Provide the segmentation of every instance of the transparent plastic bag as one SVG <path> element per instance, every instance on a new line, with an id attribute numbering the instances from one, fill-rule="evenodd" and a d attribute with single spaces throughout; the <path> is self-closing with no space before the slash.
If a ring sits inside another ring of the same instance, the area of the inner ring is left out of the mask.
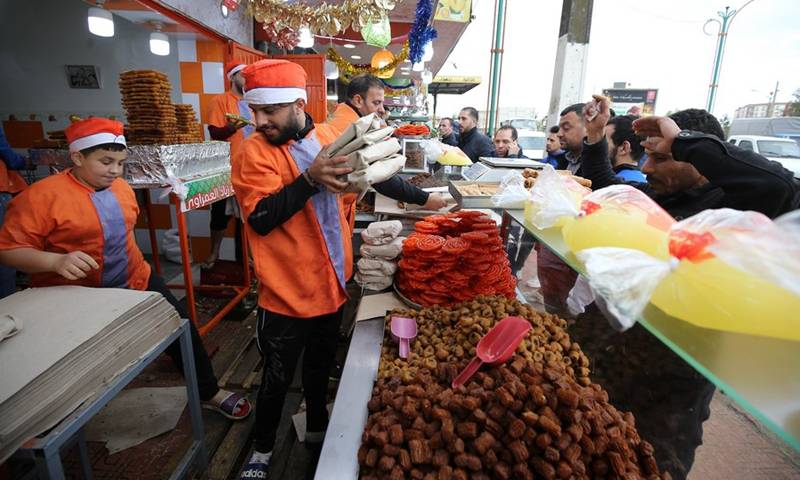
<path id="1" fill-rule="evenodd" d="M 529 209 L 526 213 L 526 218 L 539 229 L 544 229 L 561 226 L 577 217 L 580 212 L 580 205 L 583 197 L 592 191 L 582 186 L 567 176 L 559 174 L 549 165 L 545 165 L 538 175 L 535 183 L 530 192 L 530 200 Z"/>
<path id="2" fill-rule="evenodd" d="M 800 268 L 796 251 L 800 238 L 793 218 L 774 223 L 760 213 L 721 209 L 708 210 L 673 225 L 669 234 L 669 260 L 661 260 L 636 250 L 592 248 L 578 252 L 577 256 L 585 265 L 593 290 L 608 301 L 609 310 L 625 325 L 631 326 L 649 302 L 669 315 L 703 328 L 800 341 L 800 326 L 796 312 L 800 311 L 800 298 L 796 286 L 800 281 Z"/>
<path id="3" fill-rule="evenodd" d="M 667 232 L 676 221 L 646 194 L 635 188 L 628 185 L 613 185 L 590 193 L 583 198 L 578 216 L 574 221 L 566 224 L 562 232 L 566 245 L 574 252 L 593 247 L 614 247 L 635 249 L 659 258 L 667 259 Z"/>
<path id="4" fill-rule="evenodd" d="M 497 193 L 491 199 L 492 203 L 498 208 L 515 209 L 523 209 L 526 201 L 530 199 L 530 192 L 525 186 L 524 178 L 520 171 L 511 171 L 502 178 Z"/>
<path id="5" fill-rule="evenodd" d="M 427 157 L 442 165 L 457 166 L 467 166 L 473 163 L 459 148 L 449 145 L 443 143 L 437 139 L 430 139 L 420 143 Z"/>

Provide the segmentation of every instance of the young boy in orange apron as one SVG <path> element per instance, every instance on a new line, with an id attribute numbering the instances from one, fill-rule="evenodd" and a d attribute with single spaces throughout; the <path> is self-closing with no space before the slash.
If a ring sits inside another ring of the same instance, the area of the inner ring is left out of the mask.
<path id="1" fill-rule="evenodd" d="M 32 287 L 67 285 L 106 288 L 126 288 L 159 292 L 186 319 L 188 315 L 157 274 L 152 271 L 135 242 L 134 227 L 139 211 L 133 190 L 121 177 L 127 152 L 122 123 L 102 118 L 92 118 L 71 124 L 65 132 L 70 145 L 70 155 L 75 167 L 33 184 L 11 201 L 0 234 L 0 263 L 30 274 Z M 244 396 L 219 389 L 210 361 L 195 326 L 191 323 L 191 330 L 199 392 L 205 408 L 214 410 L 233 420 L 243 419 L 251 412 L 251 406 Z M 179 343 L 175 342 L 167 351 L 178 367 L 182 369 Z"/>

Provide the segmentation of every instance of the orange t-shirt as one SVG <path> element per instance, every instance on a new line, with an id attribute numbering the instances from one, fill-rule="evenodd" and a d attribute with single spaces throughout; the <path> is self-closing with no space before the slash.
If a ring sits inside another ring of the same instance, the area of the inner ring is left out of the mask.
<path id="1" fill-rule="evenodd" d="M 211 100 L 208 115 L 208 121 L 210 125 L 220 128 L 226 126 L 229 122 L 225 115 L 229 113 L 236 115 L 240 115 L 238 98 L 229 91 L 216 96 Z M 232 162 L 239 151 L 245 139 L 243 129 L 239 129 L 231 136 L 227 140 L 230 144 L 230 156 Z"/>
<path id="2" fill-rule="evenodd" d="M 10 202 L 0 234 L 0 250 L 28 248 L 59 254 L 81 251 L 89 255 L 100 265 L 100 269 L 88 272 L 87 278 L 71 281 L 54 272 L 31 274 L 32 287 L 40 287 L 60 285 L 75 285 L 91 287 L 103 287 L 104 268 L 112 263 L 104 263 L 107 254 L 126 258 L 126 262 L 112 264 L 114 268 L 124 268 L 119 273 L 127 287 L 136 290 L 146 290 L 151 270 L 135 242 L 134 229 L 139 210 L 133 190 L 124 180 L 117 178 L 107 190 L 114 198 L 104 193 L 104 211 L 113 213 L 100 214 L 92 195 L 105 192 L 97 192 L 77 180 L 69 170 L 44 179 L 27 188 Z M 120 244 L 106 244 L 105 238 L 112 229 L 121 234 L 114 237 L 120 240 Z M 109 228 L 104 236 L 104 225 Z"/>
<path id="3" fill-rule="evenodd" d="M 259 306 L 272 312 L 292 317 L 307 318 L 333 313 L 346 301 L 346 293 L 339 282 L 311 201 L 309 199 L 303 208 L 282 224 L 263 236 L 258 234 L 245 222 L 259 285 Z M 232 183 L 245 220 L 253 212 L 261 199 L 275 193 L 295 181 L 300 173 L 288 147 L 294 142 L 279 146 L 270 145 L 261 134 L 255 134 L 245 141 L 237 162 L 241 168 L 232 172 Z M 344 253 L 345 279 L 351 278 L 353 265 L 351 235 L 344 212 L 341 194 L 338 198 L 340 223 Z M 317 124 L 308 136 L 315 134 L 322 147 L 338 138 L 339 131 L 327 124 Z"/>

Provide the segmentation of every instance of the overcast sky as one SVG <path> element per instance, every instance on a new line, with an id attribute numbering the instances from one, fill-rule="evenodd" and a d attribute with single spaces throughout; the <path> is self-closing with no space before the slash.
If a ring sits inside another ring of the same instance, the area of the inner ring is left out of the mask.
<path id="1" fill-rule="evenodd" d="M 613 82 L 629 82 L 631 88 L 655 88 L 659 89 L 656 114 L 691 107 L 705 108 L 716 41 L 716 24 L 708 24 L 710 36 L 703 33 L 703 24 L 726 6 L 726 0 L 595 0 L 583 97 L 613 86 Z M 800 0 L 755 0 L 737 15 L 731 25 L 723 62 L 714 114 L 720 117 L 727 113 L 732 117 L 736 108 L 749 103 L 767 102 L 776 82 L 780 82 L 778 101 L 790 100 L 792 92 L 800 87 Z M 500 100 L 500 107 L 535 107 L 540 116 L 547 113 L 551 91 L 562 0 L 508 0 L 505 47 Z M 471 105 L 480 110 L 486 110 L 494 0 L 473 0 L 473 13 L 476 19 L 470 24 L 439 75 L 479 75 L 484 79 L 480 86 L 461 96 L 439 95 L 437 111 L 440 116 L 457 112 L 462 106 Z M 729 0 L 727 4 L 733 8 L 744 4 L 746 0 Z"/>

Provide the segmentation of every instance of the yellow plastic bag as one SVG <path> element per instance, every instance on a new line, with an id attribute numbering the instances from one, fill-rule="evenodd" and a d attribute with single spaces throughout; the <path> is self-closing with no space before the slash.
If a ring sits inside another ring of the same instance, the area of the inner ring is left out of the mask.
<path id="1" fill-rule="evenodd" d="M 648 303 L 652 303 L 669 315 L 704 328 L 800 341 L 800 266 L 800 228 L 795 228 L 800 213 L 786 220 L 773 222 L 760 213 L 722 209 L 705 211 L 672 226 L 669 237 L 669 259 L 665 261 L 635 250 L 615 248 L 593 248 L 578 252 L 578 258 L 585 264 L 590 283 L 597 294 L 606 299 L 609 310 L 625 328 L 632 326 Z"/>
<path id="2" fill-rule="evenodd" d="M 528 219 L 538 228 L 562 227 L 562 234 L 565 242 L 572 252 L 595 247 L 614 247 L 636 249 L 662 259 L 667 259 L 667 232 L 675 220 L 644 193 L 628 185 L 615 185 L 591 192 L 570 179 L 557 173 L 550 166 L 546 166 L 539 175 L 531 191 L 531 202 Z"/>

